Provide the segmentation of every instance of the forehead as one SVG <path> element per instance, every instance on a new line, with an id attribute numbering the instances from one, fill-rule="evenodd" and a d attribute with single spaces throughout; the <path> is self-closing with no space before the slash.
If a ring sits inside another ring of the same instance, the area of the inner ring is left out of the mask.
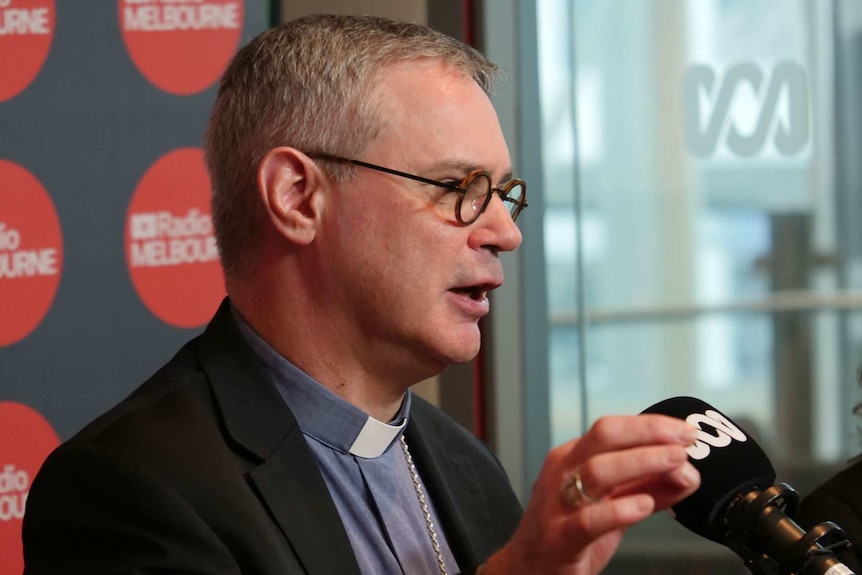
<path id="1" fill-rule="evenodd" d="M 462 72 L 435 61 L 421 60 L 401 63 L 388 67 L 383 73 L 377 88 L 386 125 L 382 133 L 366 148 L 366 160 L 373 161 L 372 156 L 379 161 L 396 161 L 401 168 L 419 170 L 428 166 L 446 163 L 469 165 L 485 169 L 495 175 L 510 170 L 509 152 L 495 111 L 489 98 L 476 82 Z"/>

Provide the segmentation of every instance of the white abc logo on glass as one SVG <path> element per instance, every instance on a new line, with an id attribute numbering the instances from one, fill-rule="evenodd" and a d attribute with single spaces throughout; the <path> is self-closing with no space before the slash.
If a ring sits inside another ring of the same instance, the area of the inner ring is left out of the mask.
<path id="1" fill-rule="evenodd" d="M 705 459 L 709 455 L 711 447 L 721 448 L 729 445 L 734 439 L 740 442 L 747 442 L 747 436 L 727 418 L 720 413 L 710 409 L 702 413 L 693 413 L 684 420 L 690 425 L 698 429 L 697 440 L 685 450 L 692 459 L 699 460 Z M 714 430 L 715 435 L 704 430 L 703 424 Z"/>

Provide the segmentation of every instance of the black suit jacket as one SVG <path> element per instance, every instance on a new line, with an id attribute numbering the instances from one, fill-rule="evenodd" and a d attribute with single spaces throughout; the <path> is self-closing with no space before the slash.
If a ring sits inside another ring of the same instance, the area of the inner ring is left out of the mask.
<path id="1" fill-rule="evenodd" d="M 837 553 L 839 559 L 857 574 L 862 574 L 862 458 L 841 471 L 821 485 L 803 499 L 795 519 L 806 530 L 813 528 L 816 524 L 827 521 L 832 521 L 839 525 L 845 532 L 852 545 L 851 549 Z"/>
<path id="2" fill-rule="evenodd" d="M 236 328 L 226 302 L 202 335 L 185 345 L 171 361 L 126 399 L 51 453 L 32 484 L 23 525 L 25 573 L 31 575 L 85 573 L 89 575 L 161 573 L 358 575 L 359 571 L 346 532 L 312 454 L 290 410 L 261 369 Z M 415 396 L 406 435 L 417 467 L 440 517 L 441 527 L 462 570 L 469 573 L 512 536 L 522 510 L 498 461 L 483 444 L 433 406 Z"/>

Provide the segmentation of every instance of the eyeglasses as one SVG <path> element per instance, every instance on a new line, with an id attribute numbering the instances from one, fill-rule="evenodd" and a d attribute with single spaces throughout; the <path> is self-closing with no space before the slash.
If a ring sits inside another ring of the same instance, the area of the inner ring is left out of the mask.
<path id="1" fill-rule="evenodd" d="M 513 221 L 517 219 L 522 210 L 527 207 L 526 198 L 526 183 L 520 179 L 513 179 L 498 188 L 492 187 L 492 177 L 488 172 L 481 170 L 473 171 L 459 183 L 437 181 L 362 161 L 325 154 L 306 154 L 313 159 L 348 163 L 450 190 L 457 193 L 458 197 L 455 207 L 455 216 L 458 222 L 465 226 L 474 223 L 485 210 L 491 201 L 492 193 L 496 193 L 504 203 Z"/>

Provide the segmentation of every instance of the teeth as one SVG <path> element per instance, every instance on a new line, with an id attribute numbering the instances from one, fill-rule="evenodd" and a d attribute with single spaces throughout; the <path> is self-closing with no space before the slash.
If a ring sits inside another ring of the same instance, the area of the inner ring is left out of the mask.
<path id="1" fill-rule="evenodd" d="M 487 296 L 488 291 L 480 287 L 464 287 L 462 288 L 453 288 L 452 292 L 453 291 L 466 295 L 472 299 L 478 301 L 484 300 Z"/>

